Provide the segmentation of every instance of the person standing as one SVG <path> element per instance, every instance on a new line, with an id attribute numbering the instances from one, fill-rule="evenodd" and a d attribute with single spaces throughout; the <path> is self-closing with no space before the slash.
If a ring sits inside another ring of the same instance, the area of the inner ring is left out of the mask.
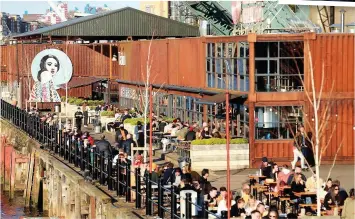
<path id="1" fill-rule="evenodd" d="M 302 169 L 306 169 L 307 167 L 305 164 L 305 158 L 301 151 L 303 147 L 307 147 L 306 145 L 307 137 L 303 126 L 302 124 L 299 128 L 299 132 L 296 137 L 293 147 L 293 152 L 294 158 L 292 162 L 291 161 L 292 169 L 295 169 L 295 166 L 299 158 L 301 161 L 301 167 Z"/>
<path id="2" fill-rule="evenodd" d="M 77 129 L 80 130 L 81 130 L 82 121 L 83 117 L 83 114 L 80 107 L 78 107 L 78 110 L 74 115 Z"/>
<path id="3" fill-rule="evenodd" d="M 88 125 L 88 114 L 89 108 L 86 103 L 85 101 L 84 104 L 82 106 L 83 115 L 84 119 L 84 127 L 87 127 Z"/>

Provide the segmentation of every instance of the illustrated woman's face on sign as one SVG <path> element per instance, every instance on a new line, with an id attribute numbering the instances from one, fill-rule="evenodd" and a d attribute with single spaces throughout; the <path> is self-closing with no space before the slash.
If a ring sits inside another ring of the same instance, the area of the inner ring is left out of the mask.
<path id="1" fill-rule="evenodd" d="M 50 55 L 46 55 L 41 59 L 40 66 L 40 70 L 38 73 L 38 81 L 45 83 L 50 80 L 51 80 L 54 75 L 58 72 L 60 68 L 60 64 L 58 59 L 56 56 Z"/>
<path id="2" fill-rule="evenodd" d="M 59 64 L 57 60 L 53 58 L 48 58 L 45 63 L 45 67 L 47 71 L 48 71 L 53 75 L 58 72 L 58 70 Z"/>

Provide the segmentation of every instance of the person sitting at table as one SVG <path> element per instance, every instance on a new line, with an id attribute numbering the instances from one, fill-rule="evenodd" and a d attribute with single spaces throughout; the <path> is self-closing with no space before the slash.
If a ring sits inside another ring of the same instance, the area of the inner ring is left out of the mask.
<path id="1" fill-rule="evenodd" d="M 153 163 L 152 164 L 152 170 L 151 181 L 155 183 L 158 183 L 159 181 L 158 173 L 156 172 L 157 168 L 157 164 Z M 145 177 L 149 177 L 148 176 L 150 170 L 150 166 L 149 163 L 146 163 L 145 165 L 146 169 L 144 175 L 145 173 Z"/>
<path id="2" fill-rule="evenodd" d="M 131 151 L 132 143 L 134 148 L 135 146 L 136 148 L 136 144 L 135 142 L 132 138 L 132 135 L 131 134 L 127 134 L 126 139 L 124 142 L 123 140 L 122 147 L 123 148 L 125 153 L 126 153 L 130 156 L 132 156 Z"/>
<path id="3" fill-rule="evenodd" d="M 217 199 L 216 201 L 217 193 L 217 188 L 213 187 L 211 187 L 208 194 L 205 195 L 204 200 L 204 201 L 208 201 L 209 205 L 209 207 L 216 207 L 217 205 Z"/>
<path id="4" fill-rule="evenodd" d="M 245 200 L 244 202 L 243 198 L 239 198 L 236 202 L 236 204 L 234 205 L 232 205 L 231 210 L 231 217 L 244 217 L 246 216 L 246 212 L 244 207 L 245 205 Z"/>
<path id="5" fill-rule="evenodd" d="M 339 195 L 341 199 L 342 203 L 341 201 L 341 205 L 343 205 L 343 203 L 346 199 L 348 196 L 348 195 L 345 189 L 343 189 L 340 185 L 340 181 L 338 180 L 334 180 L 333 183 L 334 184 L 338 186 L 339 188 Z"/>
<path id="6" fill-rule="evenodd" d="M 119 149 L 120 148 L 122 148 L 122 145 L 125 140 L 127 140 L 127 136 L 128 132 L 124 127 L 123 123 L 121 123 L 118 130 L 116 131 L 115 138 L 115 143 L 118 144 Z"/>
<path id="7" fill-rule="evenodd" d="M 291 198 L 294 202 L 298 203 L 299 201 L 299 197 L 298 197 L 293 193 L 297 193 L 305 192 L 305 182 L 302 178 L 302 175 L 298 173 L 299 174 L 294 175 L 294 179 L 291 184 L 291 191 L 294 192 L 291 194 Z M 306 202 L 307 204 L 311 204 L 311 200 L 310 197 L 306 197 Z"/>
<path id="8" fill-rule="evenodd" d="M 180 185 L 181 177 L 181 170 L 180 168 L 176 168 L 175 171 L 174 181 L 173 185 L 178 186 Z"/>
<path id="9" fill-rule="evenodd" d="M 245 207 L 246 215 L 250 215 L 252 211 L 254 211 L 255 210 L 257 206 L 260 202 L 259 200 L 256 200 L 254 196 L 250 195 L 249 198 L 249 199 Z"/>
<path id="10" fill-rule="evenodd" d="M 173 137 L 176 137 L 177 135 L 178 129 L 179 131 L 179 125 L 178 127 L 175 123 L 174 125 L 173 123 L 170 135 Z"/>
<path id="11" fill-rule="evenodd" d="M 227 192 L 226 187 L 220 187 L 219 194 L 217 198 L 217 203 L 218 205 L 220 201 L 225 199 L 227 194 Z"/>
<path id="12" fill-rule="evenodd" d="M 183 127 L 176 132 L 177 140 L 181 140 L 181 141 L 185 140 L 186 135 L 188 131 L 188 126 L 184 125 Z"/>
<path id="13" fill-rule="evenodd" d="M 128 109 L 125 109 L 124 112 L 123 116 L 121 118 L 121 123 L 124 124 L 124 121 L 129 118 L 131 118 L 131 114 L 130 116 L 129 113 Z"/>
<path id="14" fill-rule="evenodd" d="M 208 181 L 207 179 L 209 175 L 209 170 L 207 169 L 203 169 L 201 173 L 201 176 L 199 180 L 200 185 L 203 187 L 202 185 L 207 183 Z"/>
<path id="15" fill-rule="evenodd" d="M 260 168 L 262 175 L 263 176 L 267 176 L 265 177 L 269 178 L 271 177 L 272 169 L 272 168 L 268 161 L 267 157 L 263 157 L 262 160 L 262 162 Z M 264 178 L 260 178 L 259 181 L 260 184 L 264 184 L 263 183 L 265 179 Z"/>
<path id="16" fill-rule="evenodd" d="M 251 214 L 244 219 L 261 219 L 262 217 L 261 218 L 261 213 L 259 211 L 255 210 L 254 210 L 250 213 Z"/>
<path id="17" fill-rule="evenodd" d="M 288 169 L 288 165 L 284 164 L 286 165 L 283 165 L 281 170 L 278 174 L 278 178 L 276 182 L 277 182 L 276 190 L 274 191 L 280 191 L 280 188 L 284 186 L 285 185 L 287 185 L 287 181 L 291 173 L 292 172 Z"/>
<path id="18" fill-rule="evenodd" d="M 287 184 L 290 185 L 291 185 L 292 182 L 294 178 L 295 173 L 296 174 L 301 174 L 302 178 L 302 180 L 306 182 L 307 178 L 303 175 L 305 174 L 302 174 L 302 168 L 300 166 L 296 166 L 294 172 L 290 174 L 289 178 L 288 176 Z"/>
<path id="19" fill-rule="evenodd" d="M 187 141 L 192 141 L 196 139 L 196 133 L 194 128 L 192 127 L 191 126 L 186 134 L 185 139 Z"/>
<path id="20" fill-rule="evenodd" d="M 272 166 L 272 170 L 270 175 L 270 179 L 271 178 L 276 182 L 278 179 L 279 171 L 280 173 L 278 165 L 275 163 L 273 163 Z"/>
<path id="21" fill-rule="evenodd" d="M 216 129 L 213 129 L 212 133 L 212 137 L 215 138 L 222 138 L 222 137 L 219 131 L 217 130 L 219 129 L 214 128 Z"/>
<path id="22" fill-rule="evenodd" d="M 308 178 L 306 182 L 306 190 L 312 192 L 316 192 L 317 188 L 316 181 L 316 171 L 313 171 L 313 175 Z M 319 186 L 321 187 L 324 182 L 322 178 L 320 178 L 319 181 Z"/>
<path id="23" fill-rule="evenodd" d="M 271 219 L 279 219 L 279 214 L 277 208 L 272 208 L 274 209 L 270 209 L 267 216 L 266 217 L 266 218 Z"/>
<path id="24" fill-rule="evenodd" d="M 349 192 L 349 197 L 345 200 L 341 215 L 341 218 L 344 219 L 353 219 L 355 214 L 355 205 L 354 192 L 354 188 L 352 188 Z"/>
<path id="25" fill-rule="evenodd" d="M 192 180 L 188 178 L 184 179 L 183 178 L 180 182 L 180 184 L 178 188 L 178 193 L 180 193 L 180 191 L 189 190 L 197 191 L 195 187 L 192 184 Z"/>
<path id="26" fill-rule="evenodd" d="M 256 210 L 260 212 L 261 216 L 261 217 L 265 217 L 268 213 L 265 208 L 265 205 L 263 203 L 259 203 L 256 208 Z"/>
<path id="27" fill-rule="evenodd" d="M 241 198 L 242 198 L 247 204 L 251 195 L 250 193 L 251 193 L 250 187 L 248 183 L 243 183 L 242 186 L 241 190 L 239 194 L 236 194 L 236 195 L 235 199 L 237 200 Z"/>
<path id="28" fill-rule="evenodd" d="M 323 205 L 327 211 L 330 211 L 331 210 L 331 206 L 334 205 L 342 206 L 345 200 L 341 200 L 341 198 L 339 194 L 339 186 L 334 184 L 333 184 L 330 190 L 326 196 L 325 197 Z M 327 212 L 329 213 L 331 212 Z"/>
<path id="29" fill-rule="evenodd" d="M 218 207 L 217 211 L 217 215 L 221 215 L 221 212 L 224 211 L 228 211 L 227 204 L 227 200 L 229 203 L 230 207 L 237 205 L 236 204 L 235 200 L 233 200 L 233 196 L 231 192 L 230 193 L 230 200 L 228 200 L 228 192 L 226 191 L 224 195 L 224 198 L 218 202 L 218 201 L 217 199 L 218 204 L 217 202 Z"/>
<path id="30" fill-rule="evenodd" d="M 209 129 L 206 125 L 206 127 L 204 127 L 202 133 L 201 131 L 201 135 L 202 139 L 208 139 L 213 137 L 210 135 Z"/>

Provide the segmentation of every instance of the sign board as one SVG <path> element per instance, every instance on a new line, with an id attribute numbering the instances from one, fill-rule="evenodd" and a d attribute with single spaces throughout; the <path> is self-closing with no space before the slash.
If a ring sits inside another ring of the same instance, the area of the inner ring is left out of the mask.
<path id="1" fill-rule="evenodd" d="M 47 49 L 38 53 L 35 57 L 32 62 L 31 69 L 32 77 L 34 81 L 29 101 L 32 102 L 61 102 L 60 97 L 56 90 L 65 87 L 70 80 L 72 76 L 72 63 L 69 57 L 63 52 L 59 50 L 55 49 Z"/>

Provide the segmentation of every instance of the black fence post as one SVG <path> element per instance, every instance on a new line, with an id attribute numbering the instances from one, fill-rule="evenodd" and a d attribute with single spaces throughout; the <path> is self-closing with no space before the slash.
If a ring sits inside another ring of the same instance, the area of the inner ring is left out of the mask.
<path id="1" fill-rule="evenodd" d="M 223 219 L 227 219 L 228 215 L 227 217 L 227 211 L 223 210 L 222 212 L 221 210 L 221 218 Z"/>
<path id="2" fill-rule="evenodd" d="M 186 213 L 185 217 L 186 219 L 191 218 L 192 218 L 192 211 L 191 206 L 192 208 L 191 203 L 192 199 L 191 198 L 191 193 L 186 193 L 185 208 L 185 215 Z"/>
<path id="3" fill-rule="evenodd" d="M 123 183 L 124 179 L 122 172 L 123 172 L 122 169 L 122 163 L 121 159 L 117 160 L 119 161 L 118 164 L 118 192 L 119 190 L 118 194 L 119 196 L 123 196 L 124 190 L 123 192 L 124 188 L 124 187 L 122 183 Z"/>
<path id="4" fill-rule="evenodd" d="M 73 143 L 74 147 L 74 166 L 76 167 L 80 167 L 81 169 L 81 159 L 79 162 L 79 158 L 80 154 L 79 156 L 80 146 L 80 141 L 76 139 L 75 139 Z"/>
<path id="5" fill-rule="evenodd" d="M 83 142 L 80 142 L 80 165 L 81 171 L 85 171 L 85 166 L 84 147 Z"/>
<path id="6" fill-rule="evenodd" d="M 152 215 L 152 202 L 151 197 L 152 199 L 151 183 L 151 173 L 148 173 L 147 177 L 146 175 L 146 184 L 145 182 L 146 186 L 146 215 Z"/>
<path id="7" fill-rule="evenodd" d="M 202 211 L 203 218 L 208 218 L 209 213 L 208 212 L 209 202 L 208 201 L 204 201 Z"/>
<path id="8" fill-rule="evenodd" d="M 129 161 L 128 161 L 125 166 L 126 168 L 126 202 L 130 202 L 131 200 L 131 178 L 130 180 L 131 173 L 130 168 L 131 166 Z"/>
<path id="9" fill-rule="evenodd" d="M 141 207 L 141 184 L 140 169 L 138 166 L 135 170 L 135 174 L 136 188 L 136 209 L 140 209 Z"/>
<path id="10" fill-rule="evenodd" d="M 107 169 L 108 174 L 107 178 L 108 182 L 108 190 L 111 190 L 109 191 L 113 190 L 112 181 L 112 157 L 110 154 L 107 159 L 108 160 Z"/>
<path id="11" fill-rule="evenodd" d="M 105 184 L 105 180 L 104 167 L 104 153 L 102 150 L 100 153 L 100 184 L 103 185 Z"/>
<path id="12" fill-rule="evenodd" d="M 120 168 L 121 160 L 119 157 L 116 163 L 116 169 L 115 167 L 116 175 L 116 181 L 117 179 L 116 188 L 116 195 L 119 196 L 120 196 Z"/>
<path id="13" fill-rule="evenodd" d="M 96 151 L 94 149 L 93 152 L 93 159 L 94 157 L 93 162 L 93 179 L 96 180 L 97 180 L 98 176 L 98 155 Z"/>
<path id="14" fill-rule="evenodd" d="M 71 135 L 69 135 L 69 143 L 68 150 L 69 154 L 68 159 L 69 163 L 72 163 L 72 150 L 73 140 L 73 136 Z"/>
<path id="15" fill-rule="evenodd" d="M 172 185 L 171 190 L 171 219 L 175 219 L 175 215 L 177 214 L 177 198 L 175 193 L 176 191 L 176 189 L 174 185 Z"/>
<path id="16" fill-rule="evenodd" d="M 89 172 L 89 176 L 90 174 L 91 179 L 93 179 L 93 174 L 92 169 L 93 163 L 91 159 L 91 148 L 87 146 L 86 149 L 86 153 L 87 151 L 86 155 L 87 169 Z"/>
<path id="17" fill-rule="evenodd" d="M 158 214 L 159 218 L 164 218 L 163 201 L 163 199 L 164 195 L 163 197 L 164 192 L 163 185 L 163 179 L 160 179 L 158 182 Z"/>

